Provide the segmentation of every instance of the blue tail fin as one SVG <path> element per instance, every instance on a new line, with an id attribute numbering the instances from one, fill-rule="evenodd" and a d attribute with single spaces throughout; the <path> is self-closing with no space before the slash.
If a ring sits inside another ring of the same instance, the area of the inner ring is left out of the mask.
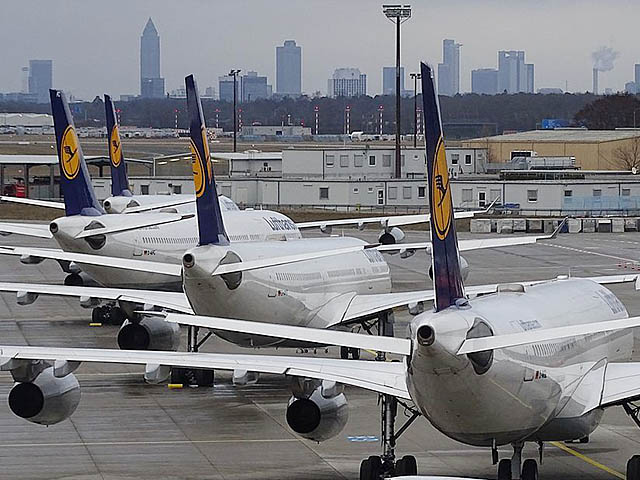
<path id="1" fill-rule="evenodd" d="M 110 96 L 105 93 L 105 105 L 106 121 L 111 177 L 111 192 L 113 196 L 132 196 L 128 182 L 127 169 L 123 153 L 119 132 L 119 126 L 116 117 L 115 108 Z"/>
<path id="2" fill-rule="evenodd" d="M 422 90 L 425 121 L 425 134 L 428 182 L 430 189 L 430 216 L 434 288 L 435 292 L 435 310 L 440 311 L 454 304 L 456 300 L 465 297 L 459 258 L 451 191 L 450 187 L 438 98 L 434 82 L 432 70 L 428 65 L 421 63 Z"/>
<path id="3" fill-rule="evenodd" d="M 97 201 L 88 171 L 66 99 L 62 91 L 50 89 L 50 95 L 60 170 L 60 178 L 62 193 L 64 197 L 66 216 L 81 215 L 91 216 L 102 215 L 104 211 Z"/>
<path id="4" fill-rule="evenodd" d="M 192 154 L 192 165 L 196 197 L 197 214 L 199 233 L 199 245 L 205 245 L 210 244 L 227 245 L 229 241 L 224 225 L 218 198 L 207 138 L 203 112 L 196 83 L 192 74 L 185 78 L 188 110 L 190 122 L 190 143 Z"/>

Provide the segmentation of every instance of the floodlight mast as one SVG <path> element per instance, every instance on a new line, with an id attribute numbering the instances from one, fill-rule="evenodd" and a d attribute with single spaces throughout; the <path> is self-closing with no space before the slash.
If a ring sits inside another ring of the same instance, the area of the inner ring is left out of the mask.
<path id="1" fill-rule="evenodd" d="M 237 76 L 241 70 L 239 69 L 232 69 L 228 75 L 233 77 L 233 152 L 235 153 L 237 150 L 236 135 L 237 137 L 237 115 L 236 111 L 237 97 L 236 99 L 237 89 L 236 84 L 237 80 Z"/>
<path id="2" fill-rule="evenodd" d="M 400 138 L 401 133 L 400 114 L 400 99 L 401 95 L 400 88 L 400 25 L 411 17 L 411 5 L 387 4 L 383 6 L 383 14 L 396 25 L 396 138 L 395 165 L 394 178 L 402 178 L 401 169 L 401 161 Z"/>

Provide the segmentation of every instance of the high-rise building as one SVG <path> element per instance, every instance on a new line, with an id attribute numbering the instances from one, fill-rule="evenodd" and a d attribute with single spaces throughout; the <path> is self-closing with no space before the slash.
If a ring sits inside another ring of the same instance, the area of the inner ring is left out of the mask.
<path id="1" fill-rule="evenodd" d="M 396 66 L 390 67 L 383 67 L 383 84 L 382 95 L 396 95 Z M 405 74 L 404 67 L 400 66 L 400 90 L 402 93 L 405 89 L 404 84 Z"/>
<path id="2" fill-rule="evenodd" d="M 264 98 L 269 98 L 272 94 L 272 86 L 267 83 L 267 76 L 258 76 L 257 72 L 253 71 L 249 71 L 241 77 L 241 101 L 246 102 Z M 231 86 L 231 94 L 234 92 Z"/>
<path id="3" fill-rule="evenodd" d="M 296 45 L 295 40 L 286 40 L 282 46 L 276 46 L 276 92 L 281 95 L 286 96 L 299 96 L 301 93 L 301 47 Z"/>
<path id="4" fill-rule="evenodd" d="M 21 68 L 21 93 L 26 94 L 30 93 L 29 92 L 29 67 L 26 67 L 26 66 Z"/>
<path id="5" fill-rule="evenodd" d="M 443 62 L 438 64 L 438 93 L 442 95 L 453 96 L 460 92 L 460 48 L 462 45 L 457 43 L 451 39 L 445 39 L 443 42 Z"/>
<path id="6" fill-rule="evenodd" d="M 49 103 L 49 91 L 52 87 L 52 60 L 30 60 L 29 63 L 28 90 L 30 95 L 35 95 L 38 103 Z"/>
<path id="7" fill-rule="evenodd" d="M 636 85 L 640 86 L 640 64 L 635 64 L 634 67 L 634 81 L 636 84 Z"/>
<path id="8" fill-rule="evenodd" d="M 220 101 L 224 101 L 233 102 L 233 87 L 234 81 L 232 76 L 225 75 L 219 77 L 219 85 L 218 92 Z M 237 100 L 240 101 L 240 81 L 239 77 L 236 81 L 236 90 Z"/>
<path id="9" fill-rule="evenodd" d="M 481 69 L 472 70 L 471 75 L 472 93 L 493 95 L 498 92 L 498 72 L 496 69 L 488 68 L 483 68 Z"/>
<path id="10" fill-rule="evenodd" d="M 140 88 L 141 96 L 145 98 L 156 98 L 163 97 L 165 92 L 164 78 L 160 77 L 160 38 L 151 18 L 149 18 L 143 31 L 140 42 Z"/>
<path id="11" fill-rule="evenodd" d="M 328 80 L 328 96 L 333 97 L 337 97 L 341 96 L 348 97 L 354 97 L 364 95 L 367 93 L 366 79 L 366 74 L 362 74 L 358 68 L 339 68 L 334 71 L 333 77 Z"/>
<path id="12" fill-rule="evenodd" d="M 516 93 L 523 92 L 530 93 L 534 93 L 534 68 L 533 64 L 525 64 L 525 51 L 498 51 L 498 88 L 499 92 Z"/>

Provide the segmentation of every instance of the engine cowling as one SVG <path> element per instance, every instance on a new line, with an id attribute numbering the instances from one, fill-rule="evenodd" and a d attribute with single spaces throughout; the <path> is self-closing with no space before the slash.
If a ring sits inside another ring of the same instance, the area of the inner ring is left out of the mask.
<path id="1" fill-rule="evenodd" d="M 292 396 L 287 407 L 286 416 L 287 423 L 292 430 L 304 438 L 319 442 L 335 437 L 343 430 L 348 420 L 348 407 L 345 394 L 336 392 L 335 383 L 333 388 L 328 388 L 321 386 L 317 387 L 310 396 L 303 398 Z"/>
<path id="2" fill-rule="evenodd" d="M 400 243 L 404 240 L 405 236 L 404 231 L 397 227 L 391 227 L 393 228 L 383 230 L 379 235 L 378 240 L 379 243 L 387 245 Z"/>
<path id="3" fill-rule="evenodd" d="M 470 268 L 468 263 L 464 257 L 460 256 L 459 258 L 460 262 L 460 267 L 463 281 L 466 281 L 470 271 Z M 428 272 L 429 276 L 430 279 L 433 280 L 433 266 L 431 265 Z"/>
<path id="4" fill-rule="evenodd" d="M 47 367 L 30 382 L 17 382 L 9 393 L 8 403 L 11 410 L 14 414 L 33 423 L 44 425 L 54 425 L 70 417 L 76 409 L 80 401 L 81 394 L 79 384 L 75 376 L 71 373 L 61 378 L 54 377 L 54 367 Z"/>
<path id="5" fill-rule="evenodd" d="M 177 351 L 180 344 L 180 329 L 178 324 L 167 322 L 160 318 L 153 318 L 147 317 L 137 322 L 126 320 L 122 325 L 118 333 L 117 340 L 119 348 L 125 350 L 150 350 Z"/>

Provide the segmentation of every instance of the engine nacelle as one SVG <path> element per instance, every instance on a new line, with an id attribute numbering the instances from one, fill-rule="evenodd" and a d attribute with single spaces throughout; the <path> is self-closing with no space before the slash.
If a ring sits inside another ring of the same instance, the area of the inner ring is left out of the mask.
<path id="1" fill-rule="evenodd" d="M 469 274 L 470 268 L 468 263 L 464 257 L 460 256 L 459 258 L 460 262 L 460 267 L 463 281 L 466 281 Z M 433 266 L 431 265 L 428 272 L 429 276 L 430 279 L 433 280 Z"/>
<path id="2" fill-rule="evenodd" d="M 119 348 L 125 350 L 150 350 L 177 351 L 180 344 L 180 329 L 178 324 L 167 322 L 160 318 L 151 317 L 147 317 L 137 322 L 133 322 L 126 320 L 122 325 L 118 333 L 117 340 Z"/>
<path id="3" fill-rule="evenodd" d="M 304 438 L 319 442 L 335 437 L 343 430 L 348 420 L 348 407 L 345 395 L 337 389 L 335 383 L 329 382 L 332 386 L 322 385 L 317 387 L 309 397 L 303 398 L 292 396 L 287 407 L 286 416 L 287 423 L 292 430 Z"/>
<path id="4" fill-rule="evenodd" d="M 391 227 L 393 228 L 383 230 L 380 234 L 378 240 L 379 243 L 387 245 L 401 243 L 405 238 L 404 231 L 397 227 Z"/>
<path id="5" fill-rule="evenodd" d="M 32 382 L 17 382 L 9 393 L 8 403 L 11 410 L 14 414 L 33 423 L 44 425 L 54 425 L 70 417 L 76 409 L 80 401 L 81 394 L 79 384 L 75 376 L 71 374 L 58 378 L 54 376 L 54 367 L 45 368 Z"/>

